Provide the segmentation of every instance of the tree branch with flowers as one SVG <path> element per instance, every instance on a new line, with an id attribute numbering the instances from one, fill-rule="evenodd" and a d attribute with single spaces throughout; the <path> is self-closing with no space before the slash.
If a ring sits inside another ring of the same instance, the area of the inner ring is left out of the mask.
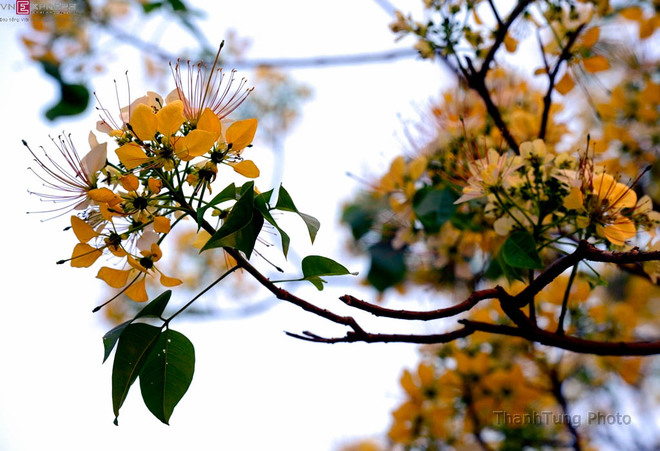
<path id="1" fill-rule="evenodd" d="M 589 78 L 612 67 L 626 71 L 625 60 L 608 60 L 601 51 L 614 45 L 600 40 L 600 29 L 610 23 L 637 24 L 641 41 L 652 37 L 657 17 L 647 4 L 617 10 L 606 4 L 520 0 L 504 13 L 495 1 L 425 1 L 427 20 L 418 22 L 400 12 L 390 28 L 401 36 L 415 35 L 421 56 L 451 65 L 462 90 L 459 98 L 449 90 L 431 113 L 432 136 L 414 158 L 397 157 L 383 177 L 344 210 L 344 220 L 352 230 L 354 246 L 372 260 L 365 280 L 379 292 L 414 284 L 432 287 L 441 299 L 449 289 L 464 295 L 458 303 L 427 310 L 393 309 L 346 294 L 339 301 L 358 312 L 404 321 L 437 321 L 439 332 L 420 334 L 368 332 L 353 316 L 342 315 L 280 287 L 287 281 L 308 281 L 321 291 L 328 277 L 352 274 L 344 265 L 324 256 L 306 256 L 301 263 L 302 277 L 273 281 L 252 260 L 258 238 L 267 223 L 277 232 L 285 259 L 292 241 L 273 213 L 297 214 L 313 242 L 321 226 L 314 217 L 299 210 L 283 185 L 262 193 L 253 182 L 261 172 L 248 155 L 257 130 L 257 119 L 231 120 L 230 115 L 251 94 L 246 82 L 219 68 L 220 50 L 211 65 L 171 65 L 175 89 L 165 97 L 151 91 L 115 113 L 99 105 L 101 118 L 95 129 L 109 137 L 101 144 L 93 132 L 89 137 L 90 150 L 82 159 L 68 136 L 54 140 L 55 154 L 38 152 L 25 143 L 38 165 L 35 171 L 47 189 L 37 196 L 58 203 L 56 215 L 71 214 L 70 226 L 78 241 L 68 261 L 72 267 L 92 267 L 102 256 L 113 263 L 98 269 L 97 277 L 119 292 L 94 310 L 99 310 L 123 295 L 136 302 L 148 302 L 147 280 L 156 279 L 166 290 L 104 336 L 105 360 L 114 352 L 112 393 L 115 422 L 130 388 L 139 379 L 145 405 L 165 424 L 193 380 L 194 346 L 184 335 L 170 328 L 170 323 L 209 291 L 241 269 L 277 298 L 348 329 L 343 337 L 323 337 L 311 331 L 287 334 L 310 342 L 400 342 L 438 345 L 415 375 L 406 372 L 402 384 L 411 399 L 396 412 L 389 439 L 412 447 L 455 443 L 444 418 L 464 420 L 469 434 L 484 450 L 501 445 L 497 439 L 490 444 L 483 431 L 496 429 L 507 438 L 516 430 L 496 427 L 491 414 L 499 407 L 524 412 L 541 399 L 567 413 L 562 384 L 567 378 L 547 349 L 597 356 L 650 356 L 660 353 L 660 330 L 647 305 L 640 306 L 639 317 L 622 325 L 613 306 L 597 294 L 616 267 L 655 283 L 660 273 L 660 255 L 655 238 L 660 216 L 653 208 L 658 193 L 650 176 L 657 172 L 653 150 L 657 150 L 658 85 L 647 70 L 637 67 L 602 99 L 595 96 Z M 222 248 L 228 262 L 226 270 L 170 316 L 164 316 L 172 291 L 182 280 L 161 270 L 162 244 L 183 221 L 194 222 L 197 234 L 194 247 L 202 253 Z M 545 88 L 537 88 L 506 66 L 506 54 L 517 52 L 519 29 L 532 29 L 539 43 L 541 67 L 534 73 L 545 78 Z M 586 111 L 567 111 L 582 119 L 571 131 L 562 115 L 576 83 L 584 85 Z M 551 378 L 524 389 L 505 381 L 524 378 L 518 357 Z M 627 96 L 616 89 L 647 93 L 646 104 L 626 116 L 618 113 Z M 503 366 L 487 359 L 486 345 L 511 344 L 510 366 Z M 221 171 L 231 171 L 249 180 L 240 185 L 233 183 L 218 188 Z M 566 428 L 571 448 L 581 449 L 580 430 L 569 422 Z M 632 122 L 652 134 L 650 139 L 624 134 Z M 497 390 L 521 395 L 513 405 L 507 397 L 494 399 Z M 481 376 L 491 385 L 476 393 L 474 386 Z M 440 381 L 450 388 L 446 398 L 439 398 Z M 553 443 L 544 430 L 539 444 Z M 443 332 L 448 317 L 457 321 Z M 449 398 L 460 400 L 449 408 Z M 618 156 L 606 162 L 606 153 Z"/>

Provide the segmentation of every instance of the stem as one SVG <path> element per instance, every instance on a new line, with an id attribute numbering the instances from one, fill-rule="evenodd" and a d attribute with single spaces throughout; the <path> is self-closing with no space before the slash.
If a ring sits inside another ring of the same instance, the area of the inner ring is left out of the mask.
<path id="1" fill-rule="evenodd" d="M 567 305 L 570 293 L 571 288 L 575 278 L 579 264 L 579 262 L 573 266 L 563 298 L 561 312 L 558 320 L 558 324 L 557 328 L 556 333 L 564 336 L 565 332 L 563 324 L 567 310 Z"/>
<path id="2" fill-rule="evenodd" d="M 579 434 L 575 426 L 574 426 L 568 413 L 568 408 L 567 401 L 562 392 L 562 382 L 559 378 L 556 368 L 554 366 L 550 372 L 550 376 L 552 387 L 551 392 L 561 407 L 562 411 L 564 415 L 566 427 L 573 438 L 573 449 L 576 451 L 581 451 L 580 439 Z"/>
<path id="3" fill-rule="evenodd" d="M 535 326 L 537 322 L 536 317 L 535 303 L 534 300 L 535 300 L 535 296 L 532 296 L 532 297 L 529 302 L 529 318 Z M 528 277 L 529 283 L 530 284 L 533 282 L 534 278 L 534 270 L 530 269 L 528 273 Z"/>
<path id="4" fill-rule="evenodd" d="M 163 327 L 168 326 L 169 322 L 184 311 L 189 307 L 199 298 L 207 292 L 213 287 L 233 272 L 240 268 L 238 266 L 234 266 L 228 270 L 201 291 L 187 303 L 178 310 L 168 318 L 164 322 Z"/>

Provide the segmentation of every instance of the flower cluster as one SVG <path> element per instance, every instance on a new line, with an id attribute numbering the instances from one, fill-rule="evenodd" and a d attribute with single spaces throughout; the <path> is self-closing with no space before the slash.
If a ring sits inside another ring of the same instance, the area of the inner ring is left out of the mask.
<path id="1" fill-rule="evenodd" d="M 71 218 L 71 228 L 78 240 L 69 260 L 72 267 L 90 267 L 103 255 L 113 262 L 99 269 L 97 277 L 135 301 L 147 301 L 146 277 L 156 277 L 163 287 L 179 286 L 181 280 L 164 274 L 156 265 L 163 256 L 161 245 L 174 225 L 187 216 L 202 222 L 205 216 L 194 209 L 209 205 L 203 194 L 209 193 L 222 165 L 247 178 L 257 178 L 260 169 L 250 160 L 245 160 L 241 154 L 253 141 L 257 126 L 257 119 L 231 121 L 227 116 L 250 94 L 243 81 L 233 87 L 234 75 L 225 80 L 217 58 L 210 70 L 203 64 L 188 67 L 188 85 L 184 87 L 178 63 L 173 70 L 176 87 L 166 98 L 150 91 L 121 110 L 118 118 L 100 106 L 101 117 L 96 130 L 110 136 L 110 143 L 99 144 L 95 135 L 90 133 L 90 152 L 81 158 L 69 136 L 54 142 L 61 158 L 44 153 L 42 157 L 28 147 L 39 167 L 36 172 L 48 190 L 36 194 L 44 200 L 64 204 L 54 209 L 59 215 L 76 212 Z M 118 161 L 114 162 L 107 155 L 108 145 L 112 145 Z M 219 208 L 213 207 L 209 212 L 221 217 Z"/>

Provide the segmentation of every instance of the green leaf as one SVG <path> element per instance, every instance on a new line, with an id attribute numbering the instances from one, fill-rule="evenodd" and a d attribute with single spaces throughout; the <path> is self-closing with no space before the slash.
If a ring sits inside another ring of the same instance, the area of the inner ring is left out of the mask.
<path id="1" fill-rule="evenodd" d="M 173 10 L 173 11 L 177 11 L 186 12 L 187 8 L 185 4 L 180 0 L 167 0 L 168 2 L 171 6 Z"/>
<path id="2" fill-rule="evenodd" d="M 499 269 L 500 275 L 504 275 L 507 280 L 511 281 L 515 280 L 524 281 L 524 272 L 522 268 L 516 268 L 508 264 L 505 260 L 502 252 L 500 251 L 494 261 Z"/>
<path id="3" fill-rule="evenodd" d="M 277 202 L 274 208 L 283 211 L 295 212 L 302 218 L 306 225 L 310 236 L 311 242 L 313 243 L 320 227 L 320 222 L 315 218 L 309 215 L 300 212 L 296 207 L 291 197 L 281 184 L 280 185 Z"/>
<path id="4" fill-rule="evenodd" d="M 161 328 L 141 323 L 129 324 L 120 335 L 115 356 L 112 373 L 112 393 L 113 409 L 115 416 L 114 424 L 118 424 L 117 420 L 119 411 L 125 400 L 131 386 L 135 381 L 146 362 L 150 352 L 157 341 L 159 337 Z"/>
<path id="5" fill-rule="evenodd" d="M 146 362 L 140 374 L 140 388 L 144 402 L 153 415 L 165 424 L 169 424 L 170 417 L 175 407 L 182 398 L 190 386 L 194 374 L 195 358 L 194 347 L 188 338 L 176 331 L 168 329 L 161 333 Z"/>
<path id="6" fill-rule="evenodd" d="M 230 200 L 234 200 L 238 199 L 236 187 L 233 183 L 226 187 L 218 194 L 207 204 L 197 210 L 197 215 L 198 231 L 201 226 L 199 226 L 202 222 L 205 212 L 209 209 L 223 202 Z"/>
<path id="7" fill-rule="evenodd" d="M 145 306 L 135 317 L 135 319 L 145 317 L 151 317 L 160 318 L 170 299 L 172 291 L 171 290 L 167 290 Z"/>
<path id="8" fill-rule="evenodd" d="M 352 273 L 342 265 L 333 260 L 326 257 L 312 255 L 304 258 L 301 263 L 303 275 L 304 276 L 302 280 L 306 280 L 313 284 L 319 291 L 323 290 L 325 281 L 319 276 L 337 276 L 350 274 L 357 275 L 357 273 Z"/>
<path id="9" fill-rule="evenodd" d="M 253 182 L 248 182 L 243 186 L 241 196 L 232 208 L 221 228 L 213 234 L 209 240 L 201 250 L 204 250 L 221 247 L 230 247 L 243 251 L 249 259 L 254 247 L 255 243 L 259 233 L 263 225 L 264 219 L 260 212 L 254 208 L 254 189 Z"/>
<path id="10" fill-rule="evenodd" d="M 298 279 L 277 280 L 273 283 L 300 281 L 308 281 L 314 285 L 319 291 L 322 291 L 326 282 L 321 276 L 337 276 L 350 274 L 353 275 L 357 275 L 357 272 L 351 272 L 342 265 L 333 260 L 326 257 L 312 255 L 304 258 L 301 263 L 303 275 L 303 277 Z"/>
<path id="11" fill-rule="evenodd" d="M 305 279 L 312 277 L 325 276 L 334 276 L 350 274 L 355 274 L 357 273 L 352 273 L 342 265 L 329 258 L 321 256 L 312 255 L 304 258 L 301 263 L 303 275 L 304 275 Z"/>
<path id="12" fill-rule="evenodd" d="M 370 247 L 369 252 L 371 256 L 371 264 L 370 269 L 367 275 L 367 281 L 378 290 L 381 292 L 390 287 L 395 285 L 404 279 L 406 271 L 404 253 L 403 249 L 397 250 L 393 249 L 390 242 L 380 242 Z"/>
<path id="13" fill-rule="evenodd" d="M 523 231 L 515 231 L 507 239 L 500 250 L 503 260 L 512 267 L 526 269 L 542 269 L 543 265 L 536 249 L 536 243 L 533 237 L 529 232 Z"/>
<path id="14" fill-rule="evenodd" d="M 360 205 L 349 205 L 344 211 L 341 220 L 349 224 L 354 240 L 358 240 L 368 232 L 369 232 L 373 224 L 374 216 L 372 212 Z"/>
<path id="15" fill-rule="evenodd" d="M 319 277 L 312 277 L 303 279 L 308 281 L 314 285 L 319 291 L 323 291 L 324 285 L 322 284 L 327 283 L 327 282 Z"/>
<path id="16" fill-rule="evenodd" d="M 145 14 L 148 14 L 162 7 L 164 3 L 160 2 L 145 2 L 147 3 L 142 3 L 143 10 Z"/>
<path id="17" fill-rule="evenodd" d="M 111 353 L 117 341 L 120 337 L 125 328 L 134 320 L 129 320 L 115 327 L 109 331 L 102 337 L 104 346 L 104 354 L 103 362 L 104 364 Z"/>
<path id="18" fill-rule="evenodd" d="M 52 106 L 46 111 L 45 116 L 50 120 L 54 120 L 62 116 L 76 115 L 84 112 L 88 105 L 90 97 L 89 91 L 85 85 L 68 83 L 62 75 L 59 64 L 43 61 L 41 61 L 42 68 L 46 74 L 54 79 L 58 83 L 60 91 L 60 98 L 56 104 Z"/>
<path id="19" fill-rule="evenodd" d="M 143 317 L 154 317 L 159 318 L 162 314 L 171 296 L 171 290 L 167 290 L 144 307 L 134 318 L 119 325 L 110 330 L 103 336 L 104 354 L 103 363 L 106 361 L 125 328 L 136 319 Z"/>
<path id="20" fill-rule="evenodd" d="M 287 257 L 290 244 L 290 238 L 283 229 L 280 228 L 270 213 L 270 210 L 268 202 L 271 198 L 273 190 L 269 191 L 256 196 L 254 206 L 268 222 L 280 232 L 283 253 L 286 258 Z"/>
<path id="21" fill-rule="evenodd" d="M 453 203 L 456 199 L 452 191 L 448 189 L 440 189 L 429 186 L 426 186 L 415 193 L 412 200 L 413 210 L 427 233 L 437 233 L 445 222 L 451 218 L 455 211 L 456 207 Z"/>
<path id="22" fill-rule="evenodd" d="M 475 232 L 479 232 L 484 230 L 484 226 L 479 222 L 479 218 L 473 214 L 465 213 L 461 213 L 455 212 L 450 219 L 451 224 L 455 227 L 460 230 L 467 230 Z"/>

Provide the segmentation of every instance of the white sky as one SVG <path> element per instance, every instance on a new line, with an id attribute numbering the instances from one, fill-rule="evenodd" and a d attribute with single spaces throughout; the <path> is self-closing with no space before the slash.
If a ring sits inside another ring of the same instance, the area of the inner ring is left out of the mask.
<path id="1" fill-rule="evenodd" d="M 136 385 L 121 411 L 119 427 L 114 427 L 110 393 L 111 361 L 102 366 L 102 336 L 109 327 L 91 313 L 105 289 L 91 271 L 78 271 L 53 263 L 69 255 L 74 244 L 73 234 L 60 232 L 67 222 L 65 218 L 41 224 L 38 216 L 24 214 L 41 206 L 25 192 L 38 183 L 25 168 L 31 164 L 20 139 L 47 147 L 49 135 L 69 131 L 84 150 L 87 131 L 94 126 L 94 115 L 49 124 L 42 121 L 44 106 L 53 99 L 53 86 L 26 60 L 16 36 L 25 26 L 0 22 L 3 50 L 0 68 L 4 170 L 0 181 L 5 197 L 2 228 L 4 265 L 4 290 L 0 326 L 0 450 L 27 451 L 43 449 L 94 450 L 137 449 L 140 445 L 162 450 L 251 450 L 255 449 L 330 450 L 355 438 L 383 434 L 390 422 L 390 410 L 400 399 L 398 380 L 403 366 L 411 366 L 418 360 L 414 345 L 328 345 L 305 343 L 285 336 L 283 331 L 328 331 L 326 323 L 290 305 L 281 305 L 262 315 L 243 319 L 199 322 L 181 320 L 172 326 L 193 340 L 198 362 L 192 386 L 175 411 L 168 428 L 152 416 L 142 402 Z M 344 174 L 348 170 L 357 174 L 378 174 L 401 149 L 401 114 L 408 117 L 431 96 L 438 92 L 443 74 L 434 64 L 410 59 L 379 64 L 294 70 L 291 75 L 312 87 L 315 96 L 304 108 L 304 117 L 286 141 L 284 183 L 301 210 L 318 217 L 323 225 L 314 249 L 306 248 L 306 236 L 294 237 L 292 248 L 328 256 L 348 264 L 351 270 L 365 271 L 364 262 L 344 257 L 342 247 L 347 233 L 336 226 L 340 204 L 360 187 Z M 263 1 L 219 3 L 204 22 L 210 41 L 220 41 L 229 27 L 254 40 L 248 58 L 294 57 L 359 53 L 406 47 L 410 42 L 394 44 L 387 14 L 373 1 L 344 0 L 324 3 L 292 0 Z M 345 312 L 336 297 L 348 291 L 370 299 L 374 293 L 357 287 L 346 288 L 345 281 L 333 280 L 322 294 L 311 287 L 301 287 L 300 293 L 326 307 Z M 122 79 L 125 69 L 133 70 L 135 59 L 115 59 L 105 77 L 94 80 L 96 90 L 112 93 L 111 78 Z M 249 150 L 257 164 L 268 159 L 268 150 L 255 147 Z M 396 2 L 404 11 L 419 7 L 417 0 Z M 130 80 L 134 97 L 140 88 L 140 80 Z M 166 39 L 170 28 L 150 30 Z M 338 334 L 344 334 L 343 328 L 332 328 Z M 430 326 L 418 325 L 422 332 Z"/>

